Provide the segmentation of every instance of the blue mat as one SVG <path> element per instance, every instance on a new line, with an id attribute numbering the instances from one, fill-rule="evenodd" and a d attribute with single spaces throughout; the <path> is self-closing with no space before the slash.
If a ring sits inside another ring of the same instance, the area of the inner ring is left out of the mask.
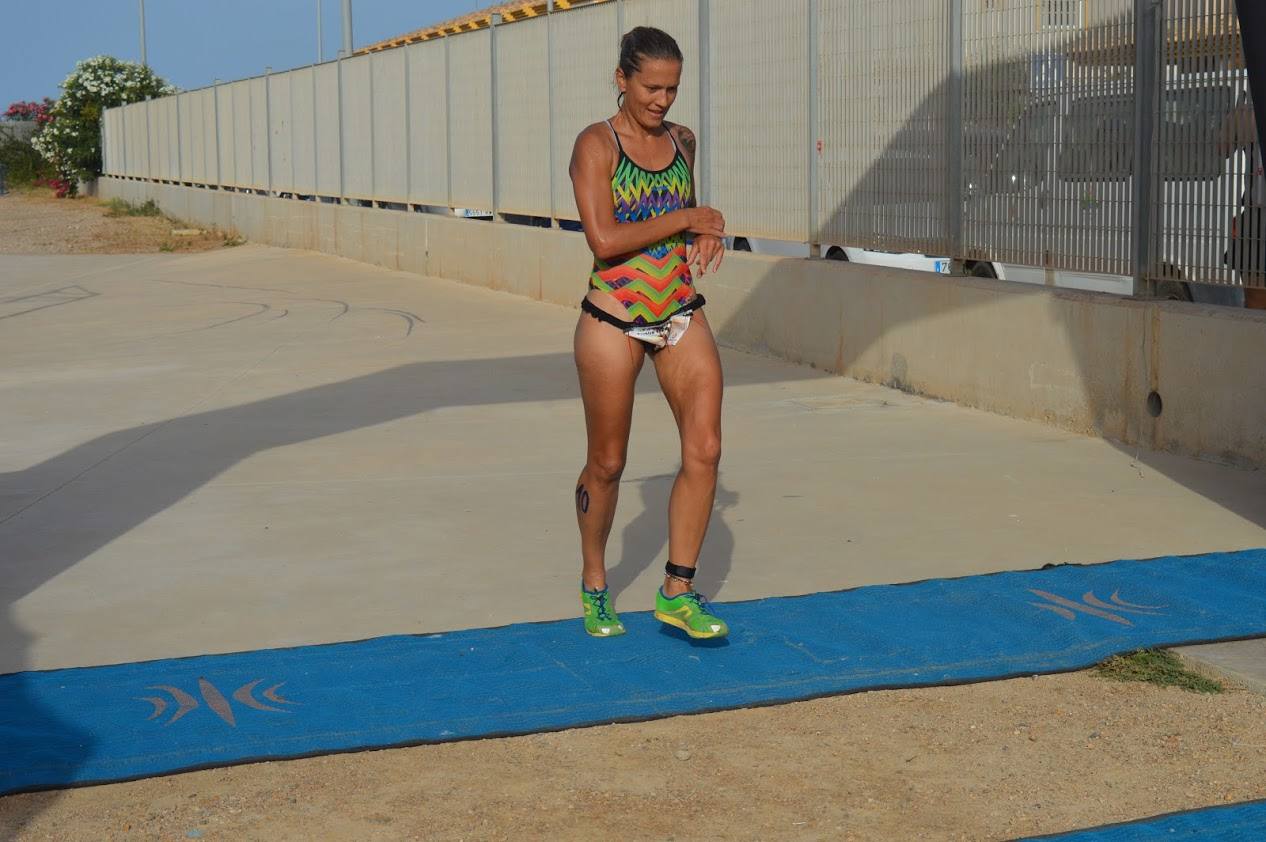
<path id="1" fill-rule="evenodd" d="M 1260 842 L 1266 838 L 1266 801 L 1255 801 L 1198 810 L 1168 814 L 1143 820 L 1060 834 L 1030 838 L 1033 840 L 1059 840 L 1063 842 L 1146 842 L 1150 840 L 1201 840 L 1205 842 Z"/>
<path id="2" fill-rule="evenodd" d="M 1084 668 L 1112 654 L 1143 647 L 1266 636 L 1266 549 L 1243 552 L 1053 568 L 727 604 L 722 612 L 734 629 L 727 640 L 700 644 L 663 627 L 647 614 L 625 613 L 626 637 L 590 640 L 575 620 L 108 666 L 0 675 L 0 793 L 122 780 L 247 761 L 525 733 L 776 703 L 869 689 L 951 684 Z"/>

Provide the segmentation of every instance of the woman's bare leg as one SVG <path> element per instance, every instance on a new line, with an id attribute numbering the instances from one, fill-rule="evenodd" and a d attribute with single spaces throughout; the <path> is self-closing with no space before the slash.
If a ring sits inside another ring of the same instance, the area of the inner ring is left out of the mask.
<path id="1" fill-rule="evenodd" d="M 585 413 L 587 436 L 587 459 L 575 488 L 575 503 L 581 539 L 582 579 L 585 589 L 594 590 L 606 587 L 605 549 L 615 514 L 620 480 L 625 464 L 636 381 L 646 355 L 641 343 L 631 340 L 618 329 L 582 313 L 575 333 L 574 350 Z"/>
<path id="2" fill-rule="evenodd" d="M 721 415 L 723 376 L 715 341 L 705 316 L 701 311 L 694 314 L 689 328 L 677 345 L 660 351 L 653 356 L 658 379 L 677 422 L 681 439 L 681 467 L 671 493 L 669 508 L 669 558 L 674 564 L 695 568 L 713 508 L 721 448 Z M 664 593 L 671 597 L 688 590 L 688 586 L 678 580 L 665 578 Z"/>

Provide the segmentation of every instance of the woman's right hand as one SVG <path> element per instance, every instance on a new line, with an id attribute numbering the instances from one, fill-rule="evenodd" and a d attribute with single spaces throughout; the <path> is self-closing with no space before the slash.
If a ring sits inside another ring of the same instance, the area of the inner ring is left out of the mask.
<path id="1" fill-rule="evenodd" d="M 725 220 L 722 214 L 714 208 L 705 206 L 682 209 L 686 216 L 686 231 L 698 235 L 711 235 L 723 239 L 725 235 Z"/>

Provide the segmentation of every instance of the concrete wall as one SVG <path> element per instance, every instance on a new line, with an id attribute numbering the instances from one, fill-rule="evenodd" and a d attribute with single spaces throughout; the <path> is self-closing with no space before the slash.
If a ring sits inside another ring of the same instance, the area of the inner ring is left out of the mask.
<path id="1" fill-rule="evenodd" d="M 1171 302 L 1146 302 L 1096 294 L 840 263 L 729 254 L 721 271 L 699 284 L 709 300 L 708 316 L 723 343 L 969 406 L 1151 448 L 1246 465 L 1266 466 L 1266 313 Z M 582 234 L 425 214 L 325 204 L 103 177 L 101 195 L 139 201 L 152 198 L 171 216 L 238 232 L 252 241 L 325 252 L 390 268 L 481 285 L 548 302 L 575 306 L 583 294 L 590 258 Z M 1152 391 L 1160 397 L 1161 413 L 1154 418 L 1147 405 Z"/>
<path id="2" fill-rule="evenodd" d="M 16 139 L 17 140 L 27 140 L 34 134 L 38 124 L 34 121 L 0 121 L 0 137 Z"/>

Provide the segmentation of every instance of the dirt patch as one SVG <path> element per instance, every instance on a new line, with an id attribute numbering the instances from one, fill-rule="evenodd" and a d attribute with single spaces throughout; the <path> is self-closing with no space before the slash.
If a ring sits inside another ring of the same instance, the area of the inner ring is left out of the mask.
<path id="1" fill-rule="evenodd" d="M 1118 683 L 1079 673 L 959 687 L 868 693 L 779 706 L 521 737 L 257 764 L 81 790 L 0 798 L 0 826 L 18 840 L 127 839 L 618 839 L 1000 839 L 1072 829 L 1266 796 L 1266 698 L 1240 690 L 1213 696 L 1135 683 Z"/>
<path id="2" fill-rule="evenodd" d="M 197 252 L 220 248 L 240 242 L 219 231 L 205 230 L 194 236 L 174 236 L 172 230 L 192 228 L 189 224 L 163 216 L 109 216 L 108 204 L 93 198 L 56 199 L 48 189 L 40 188 L 0 195 L 0 254 L 52 254 Z"/>

